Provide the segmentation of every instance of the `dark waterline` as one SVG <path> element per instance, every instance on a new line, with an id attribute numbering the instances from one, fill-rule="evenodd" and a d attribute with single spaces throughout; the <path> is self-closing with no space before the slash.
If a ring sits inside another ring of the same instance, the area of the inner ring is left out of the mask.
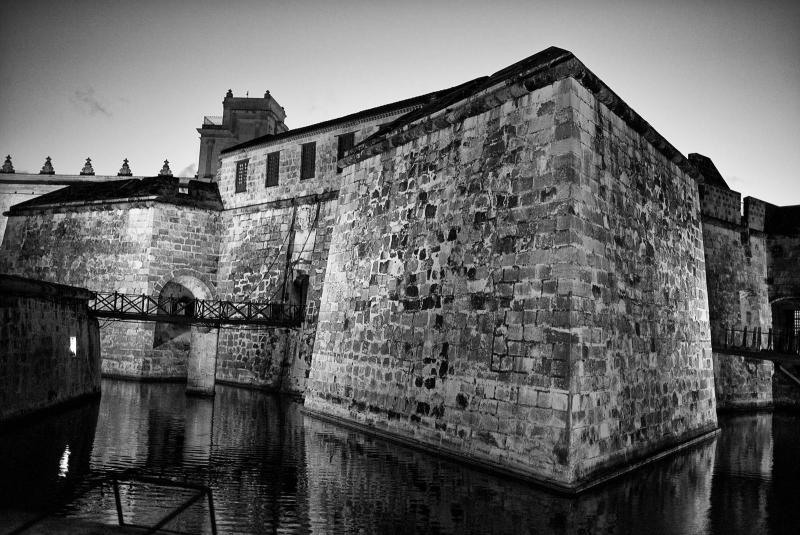
<path id="1" fill-rule="evenodd" d="M 745 534 L 800 533 L 800 415 L 767 412 L 721 416 L 719 437 L 575 498 L 560 497 L 525 483 L 513 481 L 304 416 L 298 403 L 246 389 L 218 386 L 216 399 L 186 398 L 183 385 L 104 381 L 102 402 L 62 413 L 0 435 L 0 534 L 20 518 L 52 507 L 58 515 L 116 524 L 116 508 L 109 487 L 100 486 L 79 497 L 77 483 L 107 471 L 134 468 L 138 473 L 211 486 L 220 533 L 474 533 Z M 123 485 L 121 494 L 127 521 L 152 524 L 187 494 L 140 485 Z M 192 506 L 169 528 L 210 533 L 206 504 Z"/>

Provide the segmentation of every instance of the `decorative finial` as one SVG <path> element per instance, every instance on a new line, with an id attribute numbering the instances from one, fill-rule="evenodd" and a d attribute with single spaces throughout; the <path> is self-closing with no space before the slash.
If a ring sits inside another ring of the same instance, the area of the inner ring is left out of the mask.
<path id="1" fill-rule="evenodd" d="M 173 175 L 169 167 L 169 162 L 165 158 L 164 164 L 161 169 L 158 176 L 167 177 L 172 177 Z"/>
<path id="2" fill-rule="evenodd" d="M 228 89 L 228 90 L 226 94 L 226 98 L 233 98 L 233 94 L 231 89 Z"/>
<path id="3" fill-rule="evenodd" d="M 39 173 L 39 174 L 48 175 L 54 175 L 55 173 L 53 166 L 52 167 L 51 157 L 48 156 L 42 168 Z"/>
<path id="4" fill-rule="evenodd" d="M 11 156 L 7 155 L 5 162 L 0 170 L 0 173 L 15 173 L 15 171 L 13 165 L 11 161 Z"/>
<path id="5" fill-rule="evenodd" d="M 86 162 L 82 169 L 80 173 L 80 175 L 95 175 L 95 173 L 91 163 L 91 159 L 87 156 Z"/>
<path id="6" fill-rule="evenodd" d="M 264 98 L 267 99 L 271 97 L 271 94 L 269 90 L 267 90 L 264 95 Z"/>
<path id="7" fill-rule="evenodd" d="M 129 166 L 129 161 L 126 157 L 123 161 L 123 162 L 122 166 L 118 173 L 118 176 L 132 176 L 132 174 L 131 170 Z"/>

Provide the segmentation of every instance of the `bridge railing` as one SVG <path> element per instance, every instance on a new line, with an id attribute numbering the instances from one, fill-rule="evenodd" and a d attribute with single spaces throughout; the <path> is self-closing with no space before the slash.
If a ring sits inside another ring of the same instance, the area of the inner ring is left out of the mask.
<path id="1" fill-rule="evenodd" d="M 303 306 L 284 303 L 217 301 L 171 297 L 156 297 L 143 294 L 135 295 L 116 292 L 108 293 L 97 292 L 88 305 L 95 316 L 101 317 L 187 323 L 222 324 L 253 324 L 283 326 L 296 326 L 302 323 L 305 311 Z"/>
<path id="2" fill-rule="evenodd" d="M 712 337 L 712 346 L 718 350 L 731 349 L 759 352 L 767 351 L 795 355 L 800 355 L 800 337 L 796 330 L 777 330 L 769 329 L 765 331 L 760 328 L 747 329 L 747 327 L 739 329 L 724 327 Z"/>

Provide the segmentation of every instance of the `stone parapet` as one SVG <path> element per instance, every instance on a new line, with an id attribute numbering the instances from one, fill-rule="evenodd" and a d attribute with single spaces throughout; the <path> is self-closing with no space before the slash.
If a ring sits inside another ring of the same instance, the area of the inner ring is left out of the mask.
<path id="1" fill-rule="evenodd" d="M 712 217 L 731 224 L 738 225 L 742 224 L 741 205 L 741 193 L 719 186 L 702 183 L 699 186 L 701 205 L 701 213 L 705 216 Z"/>

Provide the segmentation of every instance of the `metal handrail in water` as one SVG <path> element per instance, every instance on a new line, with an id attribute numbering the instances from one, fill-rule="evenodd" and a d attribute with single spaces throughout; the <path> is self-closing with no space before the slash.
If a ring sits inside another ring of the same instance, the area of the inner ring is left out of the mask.
<path id="1" fill-rule="evenodd" d="M 186 482 L 179 482 L 168 479 L 137 475 L 131 469 L 103 475 L 82 483 L 88 483 L 77 495 L 73 496 L 71 502 L 76 500 L 98 486 L 109 483 L 113 486 L 117 516 L 119 526 L 145 530 L 145 534 L 154 534 L 159 532 L 183 535 L 192 535 L 188 532 L 164 529 L 164 526 L 194 504 L 207 497 L 208 501 L 209 517 L 212 534 L 217 535 L 217 529 L 212 490 L 208 486 Z M 152 526 L 146 526 L 125 522 L 123 509 L 119 486 L 120 481 L 128 481 L 159 486 L 194 490 L 198 492 L 177 507 Z M 15 535 L 22 534 L 40 522 L 52 516 L 52 511 L 33 518 L 15 529 L 8 535 Z"/>

